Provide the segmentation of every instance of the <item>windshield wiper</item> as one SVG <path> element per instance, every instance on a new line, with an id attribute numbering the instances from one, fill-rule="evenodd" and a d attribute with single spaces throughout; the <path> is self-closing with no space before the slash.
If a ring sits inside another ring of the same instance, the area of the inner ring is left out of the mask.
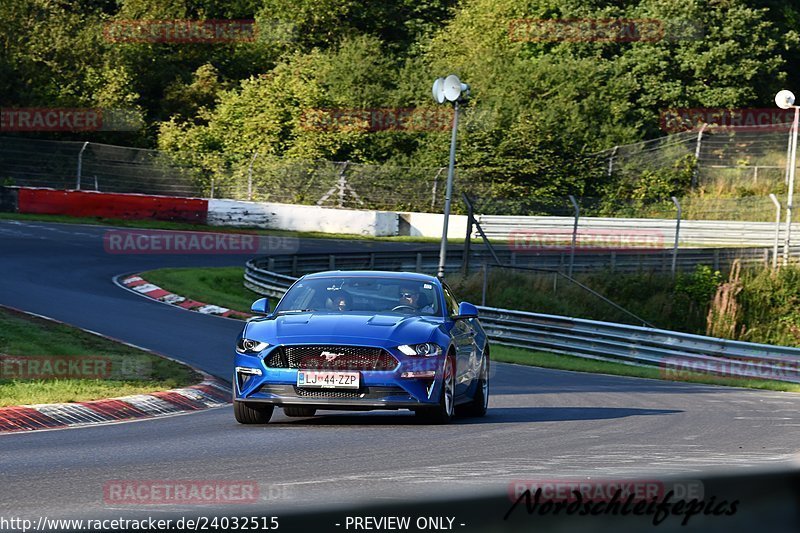
<path id="1" fill-rule="evenodd" d="M 289 313 L 294 313 L 311 312 L 315 310 L 313 309 L 294 309 L 292 310 L 285 310 L 279 311 L 275 314 L 277 315 L 281 315 Z"/>

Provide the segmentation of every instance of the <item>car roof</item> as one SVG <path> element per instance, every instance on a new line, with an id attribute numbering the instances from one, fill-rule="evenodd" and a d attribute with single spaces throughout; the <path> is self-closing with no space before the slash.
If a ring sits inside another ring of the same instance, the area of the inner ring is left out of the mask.
<path id="1" fill-rule="evenodd" d="M 314 273 L 303 276 L 304 279 L 311 279 L 333 277 L 381 278 L 392 278 L 400 280 L 412 280 L 439 284 L 439 280 L 436 277 L 420 273 L 388 271 L 347 271 L 337 270 L 335 271 L 327 271 Z"/>

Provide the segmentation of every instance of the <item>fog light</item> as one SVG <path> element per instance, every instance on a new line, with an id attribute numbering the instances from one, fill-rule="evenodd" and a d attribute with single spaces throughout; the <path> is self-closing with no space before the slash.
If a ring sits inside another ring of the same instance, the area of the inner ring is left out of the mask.
<path id="1" fill-rule="evenodd" d="M 262 371 L 260 369 L 247 367 L 236 367 L 235 369 L 237 373 L 247 375 L 255 375 L 260 376 L 262 375 Z"/>
<path id="2" fill-rule="evenodd" d="M 421 379 L 431 379 L 435 377 L 436 372 L 433 370 L 429 371 L 417 371 L 403 372 L 401 375 L 402 378 Z"/>

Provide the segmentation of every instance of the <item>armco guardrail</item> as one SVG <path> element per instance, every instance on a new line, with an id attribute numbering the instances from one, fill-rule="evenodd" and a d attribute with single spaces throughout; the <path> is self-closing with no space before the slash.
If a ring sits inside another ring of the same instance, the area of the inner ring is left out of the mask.
<path id="1" fill-rule="evenodd" d="M 682 220 L 680 230 L 680 245 L 704 246 L 721 245 L 772 246 L 775 236 L 775 224 L 771 222 L 755 222 L 704 220 Z M 475 215 L 489 239 L 505 241 L 521 232 L 530 231 L 545 234 L 549 231 L 564 233 L 572 231 L 574 218 L 561 216 L 521 216 Z M 579 219 L 578 234 L 589 231 L 599 233 L 618 234 L 628 232 L 647 232 L 661 236 L 666 244 L 673 243 L 676 224 L 674 219 L 615 218 L 583 217 Z M 800 230 L 800 224 L 792 224 L 793 235 Z M 781 240 L 783 238 L 785 227 L 781 223 Z"/>
<path id="2" fill-rule="evenodd" d="M 391 252 L 284 255 L 254 260 L 254 266 L 260 269 L 297 277 L 304 274 L 324 270 L 342 269 L 347 270 L 363 269 L 368 270 L 400 270 L 433 273 L 437 271 L 439 250 L 432 250 Z M 589 272 L 601 270 L 624 273 L 647 272 L 671 272 L 672 250 L 659 250 L 639 251 L 633 250 L 598 252 L 576 251 L 573 272 Z M 739 259 L 743 265 L 770 264 L 772 257 L 772 248 L 695 248 L 679 250 L 676 264 L 678 270 L 691 271 L 698 265 L 707 265 L 716 270 L 728 268 L 735 259 Z M 569 250 L 529 252 L 521 252 L 505 247 L 495 249 L 501 262 L 507 266 L 520 266 L 554 270 L 566 270 L 570 259 Z M 481 267 L 482 263 L 493 263 L 494 259 L 484 246 L 472 246 L 469 265 L 473 270 Z M 456 272 L 462 267 L 464 253 L 459 249 L 449 249 L 447 261 L 447 272 Z M 791 257 L 800 257 L 800 247 L 791 248 Z"/>
<path id="3" fill-rule="evenodd" d="M 662 367 L 667 371 L 684 368 L 800 383 L 800 349 L 742 342 L 645 327 L 488 307 L 479 307 L 481 321 L 493 343 L 535 350 L 543 350 L 588 358 Z M 321 255 L 295 256 L 278 256 L 247 261 L 245 275 L 245 285 L 258 293 L 279 298 L 297 278 L 274 270 L 313 272 L 330 268 L 347 270 L 349 266 L 355 264 L 357 269 L 388 269 L 386 265 L 400 265 L 395 270 L 416 270 L 406 265 L 425 263 L 423 256 L 428 253 L 389 252 L 385 253 L 327 255 L 328 265 L 320 265 Z M 264 264 L 269 265 L 271 269 L 262 268 Z"/>

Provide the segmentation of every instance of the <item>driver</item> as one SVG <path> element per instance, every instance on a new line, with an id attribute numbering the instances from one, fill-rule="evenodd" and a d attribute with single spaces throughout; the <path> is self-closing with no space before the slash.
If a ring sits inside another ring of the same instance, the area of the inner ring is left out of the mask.
<path id="1" fill-rule="evenodd" d="M 399 305 L 412 307 L 419 312 L 426 313 L 433 313 L 434 311 L 433 306 L 429 304 L 420 307 L 422 302 L 420 301 L 421 297 L 418 287 L 404 287 L 406 286 L 400 288 Z"/>

